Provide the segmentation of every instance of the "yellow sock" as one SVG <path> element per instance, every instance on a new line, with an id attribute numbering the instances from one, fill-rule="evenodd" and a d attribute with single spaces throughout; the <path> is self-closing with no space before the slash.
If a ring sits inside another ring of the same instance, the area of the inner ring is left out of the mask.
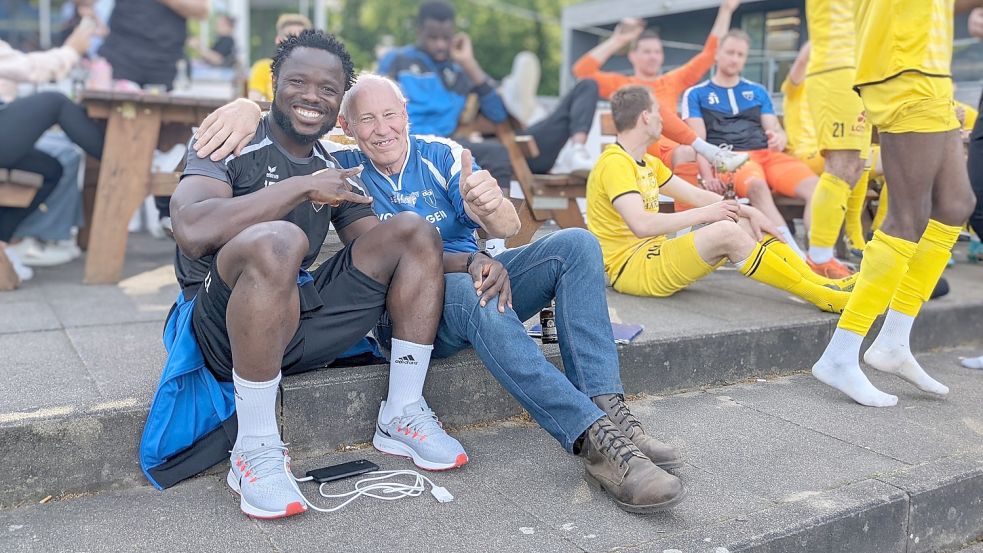
<path id="1" fill-rule="evenodd" d="M 825 171 L 821 176 L 812 198 L 811 207 L 812 214 L 809 235 L 809 247 L 830 248 L 834 247 L 838 238 L 847 208 L 848 199 L 850 195 L 850 184 Z"/>
<path id="2" fill-rule="evenodd" d="M 890 305 L 891 309 L 912 317 L 917 315 L 923 303 L 928 300 L 951 255 L 951 250 L 959 237 L 960 227 L 949 226 L 934 220 L 930 220 L 908 264 L 908 268 L 897 289 Z"/>
<path id="3" fill-rule="evenodd" d="M 885 311 L 907 269 L 909 259 L 915 254 L 916 244 L 906 240 L 888 235 L 878 230 L 874 234 L 874 238 L 866 245 L 858 279 L 837 327 L 865 336 L 876 317 Z"/>
<path id="4" fill-rule="evenodd" d="M 866 241 L 863 234 L 862 215 L 868 189 L 869 169 L 865 169 L 857 182 L 851 191 L 847 204 L 847 208 L 845 216 L 845 226 L 844 231 L 851 248 L 862 250 Z"/>
<path id="5" fill-rule="evenodd" d="M 878 207 L 871 225 L 872 232 L 878 230 L 882 225 L 884 220 L 885 220 L 888 208 L 888 188 L 885 181 L 883 181 L 878 201 Z"/>
<path id="6" fill-rule="evenodd" d="M 814 272 L 802 258 L 788 245 L 779 241 L 777 238 L 768 235 L 761 243 L 763 247 L 767 248 L 779 255 L 782 259 L 805 279 L 813 283 L 821 286 L 828 285 L 837 285 L 839 281 L 827 278 Z"/>
<path id="7" fill-rule="evenodd" d="M 824 311 L 841 312 L 847 302 L 849 293 L 819 285 L 808 280 L 774 251 L 763 243 L 758 243 L 740 270 L 746 276 L 757 281 L 789 292 L 811 303 Z"/>

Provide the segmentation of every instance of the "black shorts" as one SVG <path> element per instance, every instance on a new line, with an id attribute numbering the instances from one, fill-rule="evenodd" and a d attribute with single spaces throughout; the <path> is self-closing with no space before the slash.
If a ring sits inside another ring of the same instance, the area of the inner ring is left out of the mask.
<path id="1" fill-rule="evenodd" d="M 284 375 L 301 373 L 326 366 L 367 334 L 376 324 L 385 307 L 388 286 L 374 280 L 353 266 L 350 244 L 327 260 L 312 273 L 313 281 L 299 287 L 301 316 L 298 329 L 285 349 L 281 370 Z M 199 288 L 192 318 L 193 329 L 207 366 L 219 380 L 232 381 L 233 362 L 226 321 L 226 312 L 231 290 L 219 276 L 216 267 L 217 254 L 203 285 Z"/>

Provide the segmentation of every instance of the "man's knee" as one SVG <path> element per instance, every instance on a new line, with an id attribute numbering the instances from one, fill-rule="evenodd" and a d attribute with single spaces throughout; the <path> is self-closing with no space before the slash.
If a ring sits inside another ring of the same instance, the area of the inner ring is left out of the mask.
<path id="1" fill-rule="evenodd" d="M 53 91 L 43 91 L 37 93 L 34 95 L 38 100 L 50 105 L 59 106 L 71 103 L 71 100 L 61 92 Z"/>
<path id="2" fill-rule="evenodd" d="M 393 237 L 393 241 L 401 245 L 410 244 L 430 252 L 442 250 L 442 243 L 439 233 L 433 225 L 415 213 L 409 212 L 402 212 L 395 215 L 386 221 L 387 228 Z"/>
<path id="3" fill-rule="evenodd" d="M 947 194 L 942 198 L 934 203 L 933 208 L 932 218 L 948 225 L 955 226 L 961 226 L 968 220 L 975 210 L 976 204 L 976 194 L 968 187 L 956 193 L 951 194 Z"/>
<path id="4" fill-rule="evenodd" d="M 681 163 L 695 162 L 697 159 L 697 155 L 695 149 L 689 145 L 680 145 L 673 149 L 672 160 L 673 165 L 675 166 Z"/>
<path id="5" fill-rule="evenodd" d="M 305 233 L 295 224 L 285 221 L 271 221 L 253 225 L 243 230 L 222 248 L 219 265 L 223 278 L 240 274 L 245 270 L 256 271 L 265 278 L 271 280 L 282 279 L 293 282 L 309 248 L 309 242 Z"/>
<path id="6" fill-rule="evenodd" d="M 550 235 L 552 240 L 556 241 L 557 249 L 566 252 L 572 253 L 592 259 L 600 260 L 602 255 L 599 243 L 594 235 L 586 229 L 580 228 L 569 228 L 556 231 Z"/>
<path id="7" fill-rule="evenodd" d="M 855 184 L 862 174 L 865 162 L 859 157 L 859 153 L 854 151 L 835 151 L 833 152 L 826 152 L 824 171 L 846 182 L 851 186 Z"/>
<path id="8" fill-rule="evenodd" d="M 576 96 L 582 96 L 586 98 L 591 98 L 592 96 L 595 100 L 599 99 L 599 87 L 596 81 L 588 78 L 589 79 L 583 79 L 577 82 L 571 93 Z"/>
<path id="9" fill-rule="evenodd" d="M 756 197 L 765 194 L 771 195 L 771 191 L 766 182 L 761 179 L 755 178 L 749 180 L 746 187 L 747 196 L 752 197 Z"/>

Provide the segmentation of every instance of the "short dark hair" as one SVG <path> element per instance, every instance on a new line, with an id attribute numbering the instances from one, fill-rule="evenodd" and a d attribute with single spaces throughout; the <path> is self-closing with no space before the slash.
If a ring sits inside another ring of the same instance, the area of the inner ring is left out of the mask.
<path id="1" fill-rule="evenodd" d="M 344 45 L 335 35 L 318 30 L 310 29 L 305 29 L 300 34 L 289 37 L 278 46 L 271 65 L 272 78 L 275 84 L 281 66 L 290 55 L 294 49 L 304 47 L 324 50 L 337 56 L 341 62 L 345 75 L 345 90 L 349 90 L 355 81 L 354 72 L 354 65 L 351 57 Z"/>
<path id="2" fill-rule="evenodd" d="M 654 104 L 652 92 L 648 87 L 640 85 L 629 85 L 616 91 L 610 100 L 614 124 L 618 133 L 634 128 L 641 113 L 650 109 Z"/>
<path id="3" fill-rule="evenodd" d="M 637 37 L 633 39 L 630 45 L 630 50 L 633 51 L 637 49 L 640 42 L 644 40 L 651 39 L 657 39 L 661 40 L 659 33 L 655 29 L 647 28 Z"/>
<path id="4" fill-rule="evenodd" d="M 432 20 L 440 22 L 447 21 L 453 21 L 455 17 L 455 11 L 452 5 L 442 0 L 432 0 L 423 3 L 420 5 L 417 16 L 417 26 L 421 28 L 426 20 Z"/>

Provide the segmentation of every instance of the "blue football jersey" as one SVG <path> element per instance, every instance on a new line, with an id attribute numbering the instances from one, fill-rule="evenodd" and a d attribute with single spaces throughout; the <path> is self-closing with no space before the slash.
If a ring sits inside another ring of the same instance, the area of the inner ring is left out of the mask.
<path id="1" fill-rule="evenodd" d="M 480 226 L 466 214 L 460 190 L 461 156 L 463 148 L 452 140 L 429 135 L 410 135 L 409 153 L 405 165 L 397 175 L 387 175 L 373 164 L 359 149 L 353 147 L 336 149 L 329 143 L 324 143 L 341 166 L 347 168 L 363 165 L 361 178 L 373 200 L 372 206 L 381 221 L 401 212 L 408 211 L 416 213 L 434 225 L 441 234 L 445 252 L 470 252 L 478 250 L 474 230 Z M 481 169 L 474 163 L 473 171 Z"/>

